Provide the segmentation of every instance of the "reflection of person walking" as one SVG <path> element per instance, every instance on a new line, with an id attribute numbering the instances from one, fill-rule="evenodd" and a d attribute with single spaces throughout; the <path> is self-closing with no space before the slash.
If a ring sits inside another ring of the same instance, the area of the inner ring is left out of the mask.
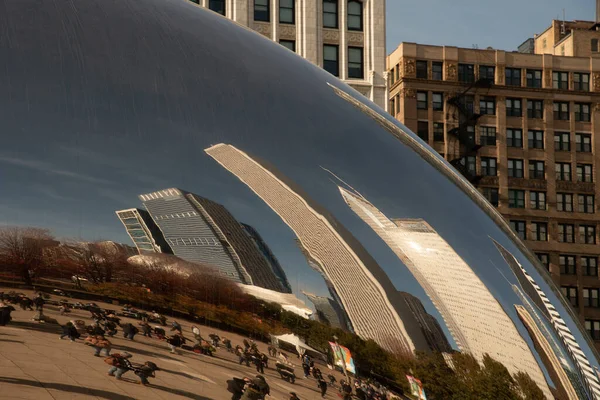
<path id="1" fill-rule="evenodd" d="M 319 375 L 318 382 L 318 387 L 320 388 L 321 392 L 321 397 L 325 397 L 325 395 L 327 391 L 327 382 L 323 379 L 322 375 Z"/>
<path id="2" fill-rule="evenodd" d="M 155 371 L 159 369 L 158 368 L 155 363 L 149 362 L 148 361 L 134 372 L 140 378 L 140 382 L 139 383 L 145 386 L 149 385 L 150 384 L 148 380 L 149 377 L 155 377 Z"/>
<path id="3" fill-rule="evenodd" d="M 35 304 L 36 311 L 43 311 L 43 307 L 45 303 L 45 301 L 43 298 L 42 293 L 38 293 L 34 300 L 33 299 L 34 306 Z"/>
<path id="4" fill-rule="evenodd" d="M 112 367 L 108 371 L 108 376 L 115 376 L 117 380 L 122 380 L 121 376 L 125 373 L 130 369 L 132 369 L 132 366 L 128 359 L 132 357 L 132 355 L 128 353 L 124 352 L 123 354 L 116 353 L 108 357 L 104 361 Z"/>

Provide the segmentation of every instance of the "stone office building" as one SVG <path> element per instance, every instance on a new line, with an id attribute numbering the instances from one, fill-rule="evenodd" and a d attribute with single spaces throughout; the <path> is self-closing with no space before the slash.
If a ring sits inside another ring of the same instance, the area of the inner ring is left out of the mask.
<path id="1" fill-rule="evenodd" d="M 600 34 L 598 22 L 574 21 L 570 22 L 554 21 L 548 29 L 520 46 L 522 53 L 490 49 L 475 49 L 402 43 L 387 59 L 390 81 L 389 112 L 412 130 L 464 174 L 506 218 L 516 232 L 539 258 L 575 309 L 600 349 L 600 283 L 598 272 L 600 213 L 597 204 L 600 188 L 596 183 L 600 135 L 594 133 L 600 129 L 600 55 L 598 45 Z"/>
<path id="2" fill-rule="evenodd" d="M 338 77 L 381 107 L 385 109 L 387 105 L 387 89 L 385 76 L 385 0 L 190 0 L 193 2 L 210 9 L 277 42 Z"/>

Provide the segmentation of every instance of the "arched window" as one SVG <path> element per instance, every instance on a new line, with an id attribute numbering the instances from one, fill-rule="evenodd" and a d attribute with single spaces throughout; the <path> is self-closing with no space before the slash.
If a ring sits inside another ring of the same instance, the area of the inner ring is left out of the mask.
<path id="1" fill-rule="evenodd" d="M 225 16 L 226 12 L 225 5 L 225 0 L 209 0 L 209 9 L 222 15 Z"/>
<path id="2" fill-rule="evenodd" d="M 348 12 L 347 20 L 348 18 L 348 30 L 359 31 L 363 31 L 363 3 L 358 0 L 349 0 L 348 3 L 347 14 Z"/>

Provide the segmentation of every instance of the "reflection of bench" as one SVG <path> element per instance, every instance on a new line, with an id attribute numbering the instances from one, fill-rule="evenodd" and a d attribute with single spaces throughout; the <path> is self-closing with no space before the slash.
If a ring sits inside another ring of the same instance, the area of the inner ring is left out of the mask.
<path id="1" fill-rule="evenodd" d="M 294 373 L 294 369 L 292 367 L 279 362 L 277 362 L 276 365 L 276 369 L 279 374 L 280 374 L 281 378 L 291 383 L 295 382 L 296 377 Z"/>

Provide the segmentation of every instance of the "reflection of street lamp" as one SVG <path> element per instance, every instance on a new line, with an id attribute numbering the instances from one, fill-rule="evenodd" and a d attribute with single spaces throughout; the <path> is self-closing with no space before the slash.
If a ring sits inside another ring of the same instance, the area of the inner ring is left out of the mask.
<path id="1" fill-rule="evenodd" d="M 338 340 L 338 337 L 335 335 L 333 335 L 333 338 L 336 345 L 336 352 L 337 350 L 340 354 L 342 362 L 343 367 L 343 371 L 346 378 L 347 384 L 350 385 L 350 383 L 346 367 L 345 359 L 345 355 L 341 350 L 337 340 Z"/>

